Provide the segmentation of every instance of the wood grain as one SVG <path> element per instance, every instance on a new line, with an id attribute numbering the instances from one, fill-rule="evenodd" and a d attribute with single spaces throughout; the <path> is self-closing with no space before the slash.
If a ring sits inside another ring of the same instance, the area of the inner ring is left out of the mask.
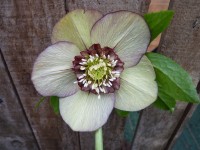
<path id="1" fill-rule="evenodd" d="M 200 53 L 199 49 L 200 45 L 200 20 L 199 22 L 200 12 L 199 10 L 200 6 L 200 1 L 196 0 L 189 0 L 191 1 L 183 0 L 171 0 L 169 8 L 175 10 L 175 15 L 173 20 L 170 26 L 167 31 L 163 34 L 159 48 L 159 52 L 173 59 L 189 72 L 192 77 L 196 86 L 200 79 Z M 166 112 L 158 110 L 155 108 L 150 107 L 144 110 L 141 118 L 135 140 L 132 149 L 143 149 L 154 150 L 169 149 L 174 142 L 178 135 L 185 122 L 191 115 L 194 110 L 191 106 L 189 111 L 186 103 L 178 103 L 175 111 L 173 114 Z M 188 111 L 188 113 L 184 112 Z"/>
<path id="2" fill-rule="evenodd" d="M 34 107 L 40 97 L 34 88 L 30 79 L 32 70 L 33 64 L 38 54 L 46 48 L 50 44 L 50 38 L 53 27 L 58 20 L 65 14 L 64 1 L 62 0 L 36 0 L 32 1 L 18 0 L 4 0 L 0 2 L 0 47 L 6 62 L 20 98 L 22 104 L 35 135 L 39 144 L 40 149 L 45 150 L 51 150 L 60 149 L 64 148 L 70 150 L 74 150 L 79 149 L 78 135 L 70 130 L 58 116 L 54 115 L 48 104 L 48 101 L 45 101 L 42 105 L 38 111 Z M 18 108 L 16 106 L 16 110 L 12 110 L 16 112 Z"/>
<path id="3" fill-rule="evenodd" d="M 191 150 L 196 149 L 200 149 L 199 143 L 196 141 L 199 141 L 200 140 L 199 131 L 200 131 L 199 124 L 200 115 L 199 117 L 200 107 L 200 105 L 196 104 L 189 104 L 186 108 L 186 109 L 189 108 L 187 114 L 187 115 L 184 119 L 182 124 L 180 125 L 179 130 L 175 133 L 174 138 L 170 141 L 168 141 L 168 148 L 170 149 L 177 150 L 184 147 L 185 149 L 189 149 Z M 200 82 L 198 82 L 197 89 L 197 91 L 200 97 Z"/>
<path id="4" fill-rule="evenodd" d="M 104 14 L 115 11 L 123 10 L 127 10 L 136 12 L 137 13 L 142 14 L 146 13 L 149 7 L 151 0 L 66 0 L 66 9 L 70 11 L 78 8 L 93 9 L 98 10 Z"/>
<path id="5" fill-rule="evenodd" d="M 147 11 L 150 1 L 142 0 L 141 1 L 135 0 L 118 0 L 113 1 L 99 0 L 95 1 L 87 0 L 70 0 L 65 2 L 61 0 L 54 1 L 52 0 L 38 0 L 34 1 L 14 0 L 5 0 L 0 2 L 0 47 L 19 95 L 21 101 L 38 142 L 40 149 L 44 150 L 65 149 L 70 150 L 82 149 L 93 150 L 93 133 L 79 133 L 74 132 L 62 121 L 60 117 L 54 115 L 49 107 L 48 102 L 44 102 L 39 110 L 33 109 L 36 102 L 40 97 L 34 89 L 30 79 L 31 68 L 35 59 L 40 52 L 50 44 L 50 37 L 52 28 L 57 21 L 64 15 L 66 11 L 72 10 L 77 8 L 96 9 L 100 11 L 104 14 L 109 12 L 123 9 L 133 11 L 142 14 Z M 171 1 L 170 8 L 176 10 L 176 14 L 171 26 L 164 35 L 160 47 L 160 52 L 170 57 L 183 66 L 186 70 L 190 72 L 196 84 L 199 80 L 200 76 L 199 60 L 200 56 L 198 48 L 200 39 L 199 32 L 200 25 L 198 8 L 200 7 L 200 2 L 193 0 L 189 1 L 183 0 Z M 175 112 L 173 115 L 167 112 L 161 111 L 151 107 L 143 111 L 133 149 L 165 149 L 167 144 L 171 144 L 174 141 L 168 142 L 172 136 L 176 127 L 182 123 L 180 121 L 185 111 L 186 104 L 179 103 Z M 104 128 L 105 148 L 110 150 L 123 149 L 128 149 L 130 146 L 123 141 L 123 135 L 125 120 L 118 117 L 113 113 Z M 29 144 L 33 137 L 31 134 L 30 138 L 26 139 Z M 3 149 L 10 140 L 8 137 L 4 145 Z M 29 130 L 26 136 L 30 135 L 30 128 L 25 128 Z M 17 131 L 12 131 L 19 135 L 21 130 Z M 3 126 L 10 124 L 7 121 Z M 13 141 L 15 145 L 20 143 Z M 80 137 L 80 146 L 79 143 L 79 135 Z"/>
<path id="6" fill-rule="evenodd" d="M 34 136 L 22 108 L 17 95 L 9 78 L 9 74 L 8 73 L 5 65 L 1 56 L 1 51 L 0 54 L 0 149 L 3 150 L 10 150 L 14 149 L 21 150 L 28 150 L 26 149 L 38 150 L 38 146 Z"/>
<path id="7" fill-rule="evenodd" d="M 141 1 L 135 0 L 108 0 L 110 1 L 104 0 L 93 0 L 95 1 L 89 0 L 68 0 L 70 1 L 66 1 L 66 10 L 69 11 L 79 8 L 90 9 L 94 9 L 98 10 L 104 14 L 114 11 L 122 10 L 126 10 L 133 11 L 140 14 L 143 14 L 148 11 L 149 3 L 150 5 L 150 0 L 139 0 Z M 104 137 L 104 146 L 105 150 L 119 150 L 123 149 L 125 150 L 130 149 L 131 145 L 130 146 L 131 143 L 126 142 L 124 139 L 124 135 L 125 119 L 118 116 L 113 112 L 105 126 L 103 127 Z M 80 139 L 81 149 L 86 150 L 93 150 L 94 148 L 94 133 L 80 133 Z"/>
<path id="8" fill-rule="evenodd" d="M 190 120 L 188 121 L 183 129 L 183 133 L 182 131 L 181 135 L 175 143 L 172 149 L 173 150 L 196 150 L 200 149 L 200 146 L 198 141 L 200 141 L 200 137 L 199 134 L 200 130 L 199 126 L 200 116 L 200 105 L 199 105 L 193 114 Z"/>

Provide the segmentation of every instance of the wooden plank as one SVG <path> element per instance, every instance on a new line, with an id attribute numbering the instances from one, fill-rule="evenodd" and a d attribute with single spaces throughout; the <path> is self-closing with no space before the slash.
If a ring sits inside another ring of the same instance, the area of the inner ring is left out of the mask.
<path id="1" fill-rule="evenodd" d="M 142 14 L 146 13 L 149 7 L 151 0 L 139 0 L 141 1 L 135 0 L 66 0 L 67 7 L 66 9 L 70 11 L 78 8 L 93 9 L 98 10 L 104 14 L 115 11 L 123 10 L 127 10 L 136 12 L 137 13 Z"/>
<path id="2" fill-rule="evenodd" d="M 135 0 L 99 0 L 95 1 L 89 0 L 81 0 L 77 1 L 73 0 L 68 0 L 70 1 L 66 1 L 66 10 L 70 11 L 79 8 L 91 9 L 95 9 L 98 10 L 104 14 L 114 11 L 122 10 L 126 10 L 133 11 L 140 14 L 147 12 L 150 2 L 150 0 L 139 0 L 141 1 Z M 105 150 L 109 150 L 126 149 L 124 150 L 130 149 L 131 145 L 131 143 L 127 143 L 124 139 L 124 131 L 125 123 L 126 119 L 118 117 L 114 112 L 113 112 L 104 128 L 103 127 L 104 137 L 104 146 Z M 93 150 L 94 148 L 94 133 L 80 133 L 80 139 L 81 149 L 86 150 Z"/>
<path id="3" fill-rule="evenodd" d="M 34 150 L 38 150 L 38 146 L 35 138 L 33 134 L 23 110 L 13 86 L 11 81 L 10 81 L 8 72 L 4 63 L 1 56 L 0 57 L 0 149 L 3 150 L 12 150 L 10 149 L 25 150 L 30 149 Z"/>
<path id="4" fill-rule="evenodd" d="M 199 126 L 200 114 L 199 116 L 200 110 L 200 104 L 195 111 L 191 118 L 186 124 L 183 130 L 183 132 L 176 142 L 173 147 L 173 150 L 187 150 L 185 149 L 190 150 L 196 150 L 200 149 L 200 143 L 199 145 L 200 138 L 199 134 L 200 130 Z"/>
<path id="5" fill-rule="evenodd" d="M 52 29 L 56 22 L 65 14 L 64 1 L 62 0 L 36 0 L 32 1 L 20 0 L 4 0 L 0 2 L 0 45 L 4 57 L 15 85 L 23 106 L 40 147 L 40 149 L 45 150 L 51 150 L 60 149 L 64 148 L 70 150 L 70 149 L 74 150 L 79 149 L 78 135 L 70 130 L 59 117 L 54 114 L 50 108 L 47 101 L 43 103 L 39 110 L 37 112 L 34 107 L 40 97 L 34 88 L 30 79 L 32 70 L 33 64 L 38 54 L 42 51 L 49 45 L 51 45 L 50 40 Z"/>
<path id="6" fill-rule="evenodd" d="M 198 118 L 198 113 L 200 110 L 200 105 L 198 104 L 191 104 L 189 103 L 186 108 L 182 117 L 182 120 L 180 121 L 180 125 L 176 127 L 175 131 L 168 142 L 166 149 L 172 149 L 173 146 L 177 144 L 176 143 L 178 139 L 181 135 L 183 131 L 186 131 L 187 133 L 187 129 L 189 131 L 191 136 L 193 136 L 193 142 L 195 142 L 196 146 L 199 146 L 197 141 L 199 141 L 200 137 L 198 137 L 196 133 L 199 133 L 197 129 L 192 127 L 194 126 L 192 125 L 196 126 L 198 121 L 194 121 L 196 120 L 200 120 Z M 197 91 L 200 97 L 200 80 L 197 85 Z M 194 137 L 191 131 L 192 130 L 194 133 Z M 191 130 L 189 128 L 193 128 Z M 186 145 L 187 145 L 186 141 L 185 144 Z"/>
<path id="7" fill-rule="evenodd" d="M 200 14 L 199 7 L 200 9 L 200 1 L 196 0 L 191 0 L 189 1 L 185 0 L 171 0 L 169 8 L 175 10 L 175 15 L 173 20 L 170 26 L 167 31 L 163 34 L 159 48 L 159 52 L 173 59 L 189 72 L 192 76 L 196 86 L 200 79 L 200 53 L 199 49 L 200 45 L 200 34 L 199 30 L 200 24 L 199 18 Z M 139 126 L 136 135 L 132 149 L 145 149 L 152 150 L 169 149 L 174 142 L 180 130 L 187 119 L 193 113 L 194 109 L 185 103 L 178 103 L 175 111 L 173 114 L 159 110 L 155 108 L 150 107 L 144 110 L 140 120 Z"/>

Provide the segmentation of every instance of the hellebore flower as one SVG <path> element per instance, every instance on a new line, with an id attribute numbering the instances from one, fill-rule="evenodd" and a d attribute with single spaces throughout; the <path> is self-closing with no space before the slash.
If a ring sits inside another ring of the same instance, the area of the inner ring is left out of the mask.
<path id="1" fill-rule="evenodd" d="M 35 62 L 32 74 L 32 80 L 37 91 L 44 96 L 56 96 L 60 97 L 59 101 L 60 113 L 64 121 L 75 131 L 93 131 L 105 124 L 110 114 L 114 107 L 121 110 L 132 111 L 137 111 L 143 109 L 153 103 L 157 97 L 157 84 L 155 81 L 155 75 L 154 70 L 148 58 L 144 56 L 150 41 L 150 32 L 146 23 L 142 17 L 132 12 L 126 11 L 120 11 L 107 14 L 102 16 L 99 11 L 78 9 L 69 13 L 58 22 L 53 29 L 52 40 L 53 45 L 50 46 L 41 53 Z"/>

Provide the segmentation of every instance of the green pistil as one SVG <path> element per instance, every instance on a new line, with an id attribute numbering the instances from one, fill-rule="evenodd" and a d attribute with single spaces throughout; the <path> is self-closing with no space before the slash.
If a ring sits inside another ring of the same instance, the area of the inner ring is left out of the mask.
<path id="1" fill-rule="evenodd" d="M 106 70 L 103 69 L 106 67 L 99 67 L 101 68 L 96 69 L 98 70 L 92 69 L 88 71 L 89 76 L 95 80 L 99 80 L 103 79 L 103 78 L 106 74 Z"/>
<path id="2" fill-rule="evenodd" d="M 90 62 L 90 61 L 88 62 L 86 70 L 87 73 L 90 78 L 97 83 L 99 83 L 103 81 L 106 77 L 106 74 L 108 77 L 109 73 L 109 70 L 111 70 L 111 67 L 106 64 L 108 64 L 108 60 L 100 58 L 95 58 L 94 60 Z"/>

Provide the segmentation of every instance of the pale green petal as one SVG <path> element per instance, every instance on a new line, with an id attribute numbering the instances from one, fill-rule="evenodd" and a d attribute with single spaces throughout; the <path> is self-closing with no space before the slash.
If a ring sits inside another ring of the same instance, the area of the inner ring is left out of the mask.
<path id="1" fill-rule="evenodd" d="M 105 124 L 114 106 L 115 99 L 114 98 L 114 94 L 109 94 L 101 95 L 101 99 L 98 99 L 98 95 L 92 94 L 94 93 L 89 93 L 81 91 L 78 91 L 77 93 L 71 96 L 65 98 L 61 98 L 59 101 L 60 105 L 59 107 L 60 109 L 60 113 L 64 121 L 75 131 L 94 131 L 96 130 Z"/>
<path id="2" fill-rule="evenodd" d="M 137 14 L 131 12 L 125 11 L 120 11 L 112 13 L 106 15 L 97 22 L 92 29 L 91 33 L 92 43 L 98 43 L 103 47 L 107 46 L 114 49 L 122 61 L 125 62 L 125 67 L 130 67 L 137 64 L 138 62 L 142 56 L 146 51 L 149 44 L 150 38 L 150 32 L 148 27 L 146 23 L 142 17 Z"/>
<path id="3" fill-rule="evenodd" d="M 46 96 L 53 96 L 51 95 L 62 97 L 68 96 L 73 94 L 79 89 L 77 85 L 78 84 L 74 84 L 74 81 L 76 81 L 76 77 L 73 72 L 71 68 L 72 68 L 72 62 L 75 56 L 79 54 L 80 54 L 80 50 L 73 44 L 68 42 L 59 42 L 44 50 L 38 57 L 34 64 L 33 70 L 31 78 L 36 89 L 41 95 Z"/>
<path id="4" fill-rule="evenodd" d="M 70 12 L 59 21 L 55 26 L 53 30 L 52 37 L 52 43 L 55 43 L 59 41 L 69 41 L 73 43 L 78 46 L 80 50 L 84 50 L 89 47 L 91 46 L 91 42 L 90 33 L 91 29 L 95 22 L 101 18 L 102 16 L 100 12 L 93 10 L 88 10 L 78 9 Z"/>
<path id="5" fill-rule="evenodd" d="M 151 63 L 146 56 L 143 56 L 140 62 L 135 66 L 124 70 L 121 76 L 121 81 L 120 88 L 116 93 L 116 100 L 115 107 L 121 110 L 132 111 L 137 111 L 143 109 L 151 104 L 155 101 L 157 97 L 157 93 L 158 89 L 157 84 L 155 80 L 155 73 L 153 67 Z"/>

